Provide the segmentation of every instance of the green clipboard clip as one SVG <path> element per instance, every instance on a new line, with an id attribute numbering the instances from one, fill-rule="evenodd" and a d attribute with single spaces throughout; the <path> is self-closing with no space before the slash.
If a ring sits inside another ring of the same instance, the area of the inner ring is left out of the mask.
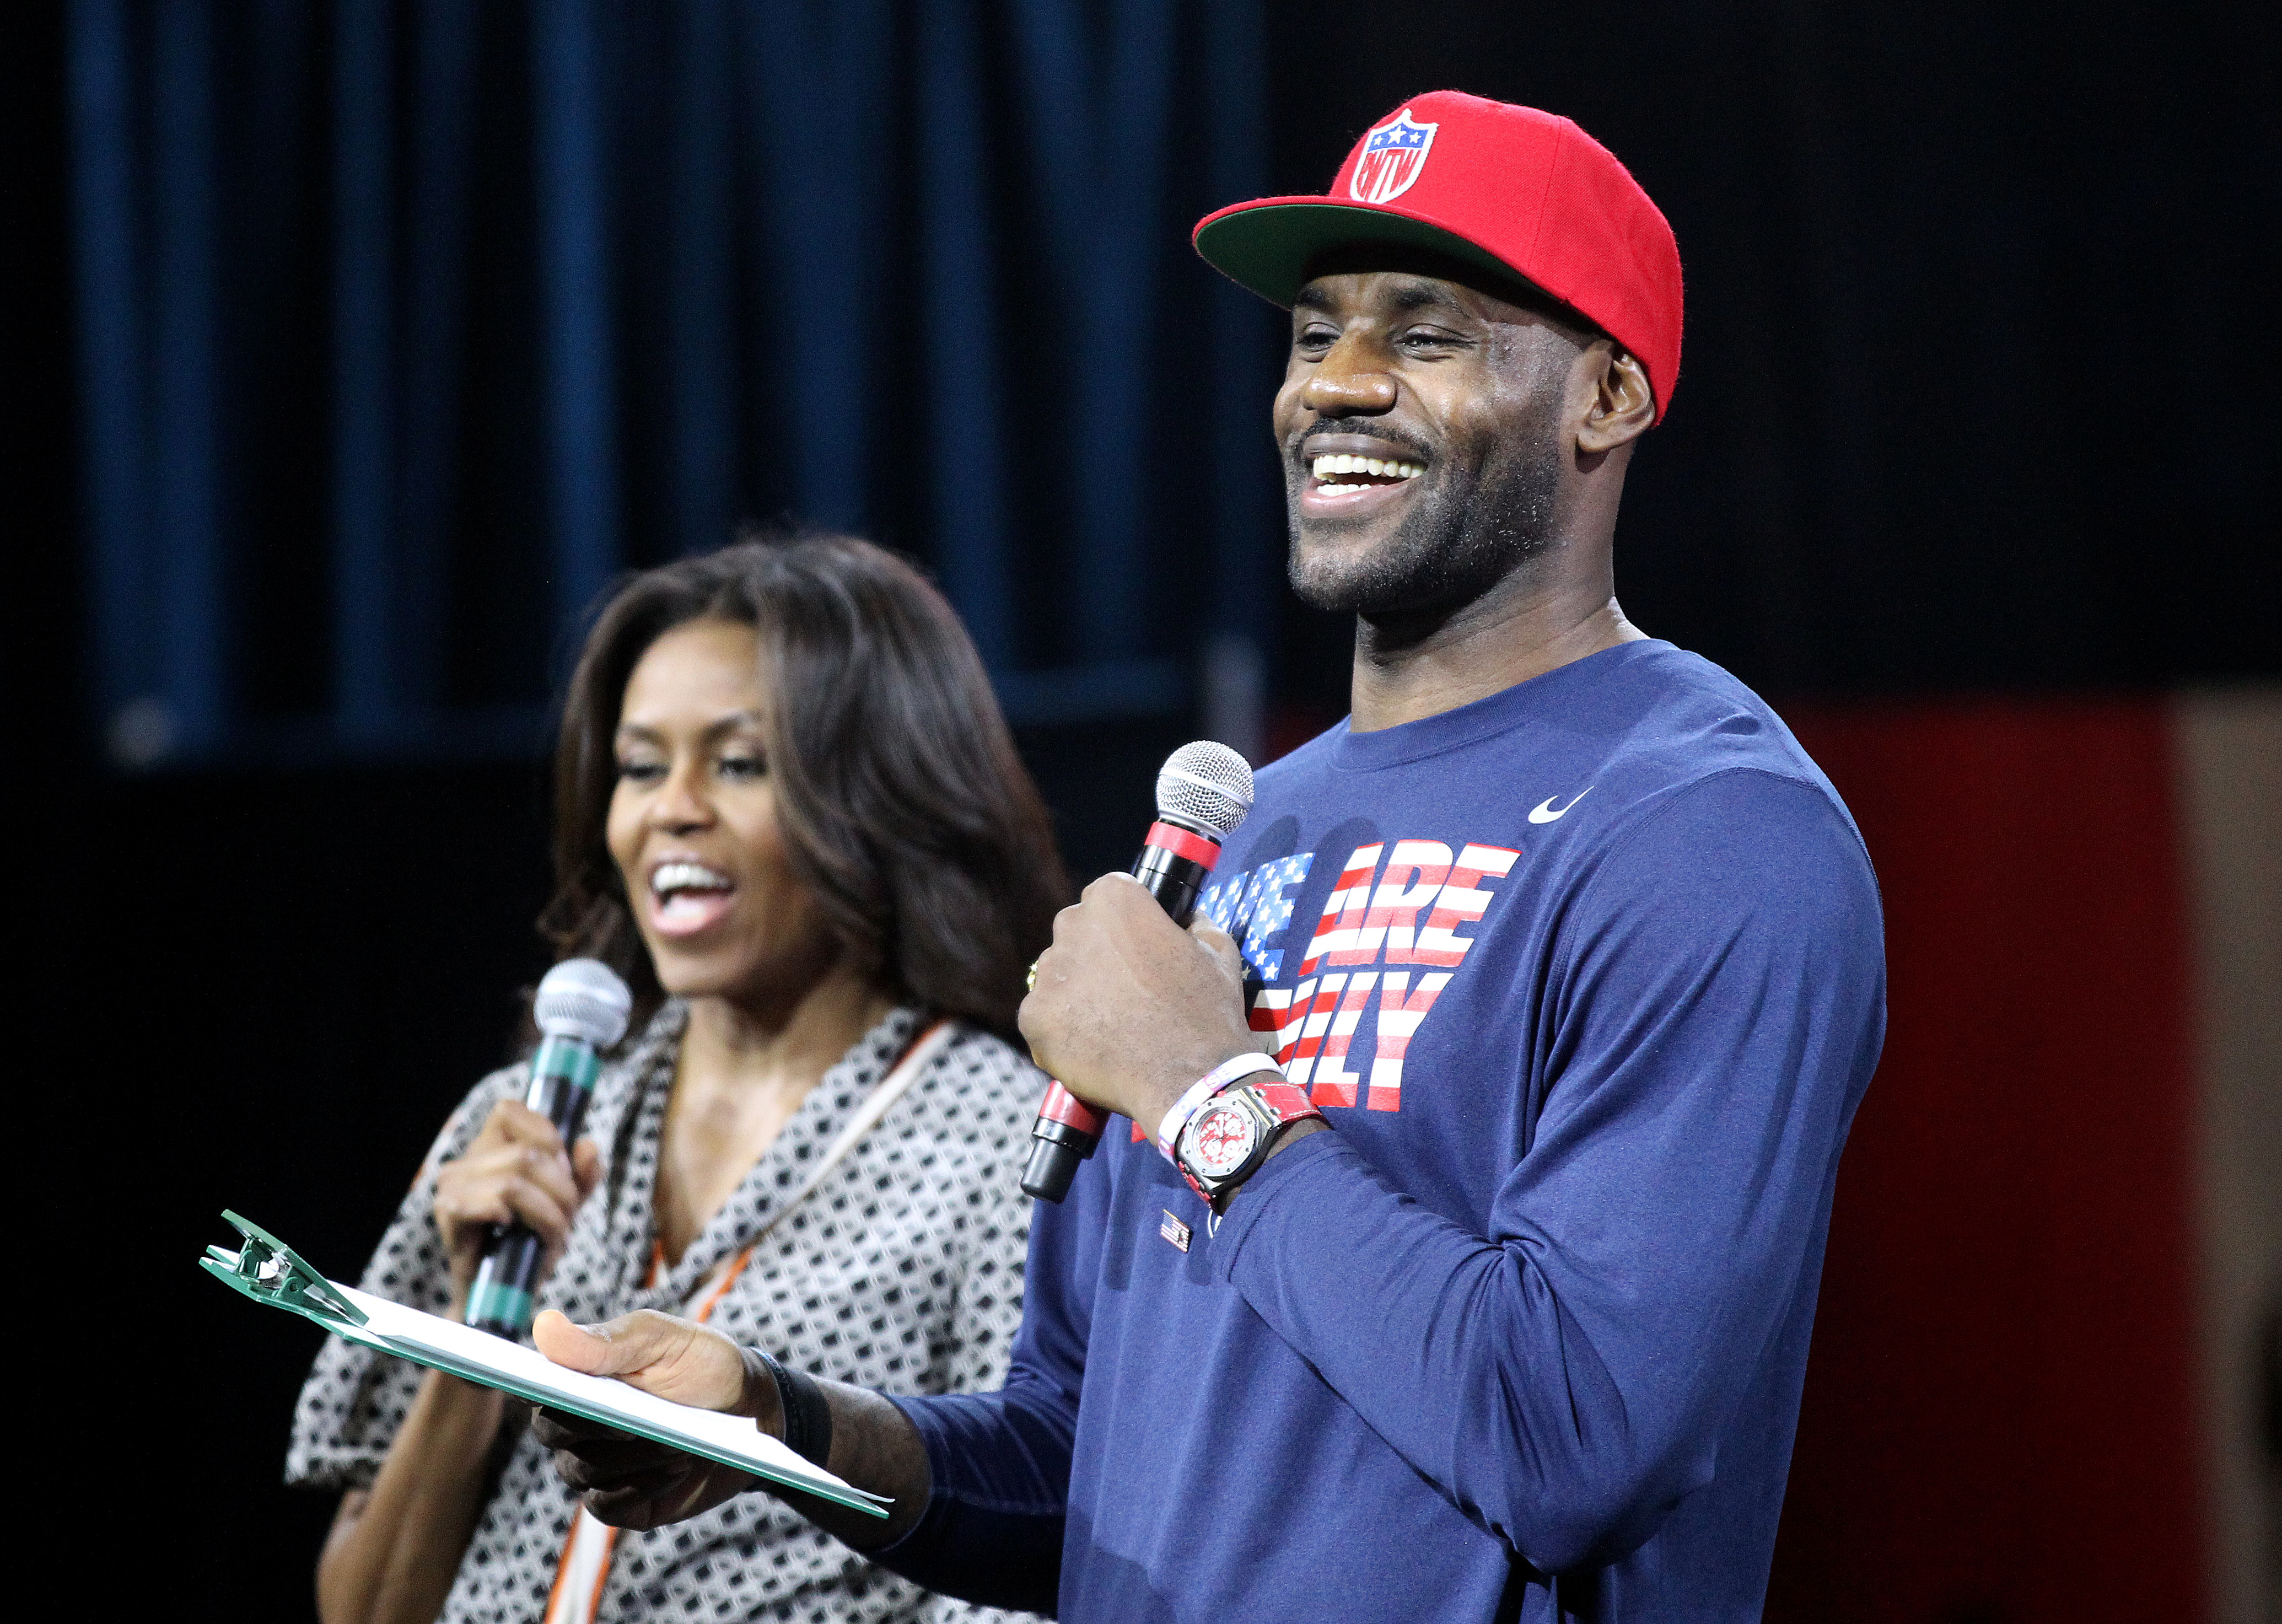
<path id="1" fill-rule="evenodd" d="M 199 1261 L 204 1269 L 252 1300 L 299 1314 L 331 1331 L 361 1328 L 369 1317 L 282 1241 L 237 1213 L 226 1209 L 221 1216 L 244 1236 L 244 1244 L 237 1254 L 217 1246 L 209 1246 Z"/>

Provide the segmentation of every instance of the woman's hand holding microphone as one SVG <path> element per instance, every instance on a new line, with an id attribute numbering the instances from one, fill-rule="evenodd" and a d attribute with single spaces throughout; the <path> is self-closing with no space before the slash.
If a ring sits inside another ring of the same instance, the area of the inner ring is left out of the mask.
<path id="1" fill-rule="evenodd" d="M 432 1211 L 449 1260 L 453 1289 L 451 1318 L 461 1318 L 491 1226 L 520 1221 L 541 1238 L 547 1256 L 541 1278 L 563 1255 L 573 1216 L 601 1180 L 600 1150 L 593 1140 L 582 1138 L 566 1153 L 560 1134 L 547 1117 L 512 1099 L 496 1105 L 476 1139 L 462 1155 L 441 1164 Z"/>

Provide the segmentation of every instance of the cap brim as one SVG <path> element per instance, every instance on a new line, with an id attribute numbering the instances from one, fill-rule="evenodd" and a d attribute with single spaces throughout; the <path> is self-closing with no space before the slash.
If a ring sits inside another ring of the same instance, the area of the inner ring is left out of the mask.
<path id="1" fill-rule="evenodd" d="M 1490 251 L 1445 227 L 1390 206 L 1333 203 L 1316 195 L 1263 199 L 1234 205 L 1209 215 L 1196 227 L 1192 242 L 1203 259 L 1242 286 L 1288 309 L 1306 283 L 1308 266 L 1328 250 L 1363 243 L 1386 243 L 1430 249 L 1474 266 L 1493 277 L 1534 286 L 1528 277 Z"/>

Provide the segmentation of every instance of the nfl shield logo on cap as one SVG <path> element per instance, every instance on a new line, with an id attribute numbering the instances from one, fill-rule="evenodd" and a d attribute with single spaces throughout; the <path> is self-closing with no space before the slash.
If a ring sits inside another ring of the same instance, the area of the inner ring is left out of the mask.
<path id="1" fill-rule="evenodd" d="M 1407 106 L 1388 121 L 1367 131 L 1348 185 L 1352 196 L 1360 202 L 1382 205 L 1409 190 L 1422 171 L 1432 145 L 1439 124 L 1413 122 Z"/>

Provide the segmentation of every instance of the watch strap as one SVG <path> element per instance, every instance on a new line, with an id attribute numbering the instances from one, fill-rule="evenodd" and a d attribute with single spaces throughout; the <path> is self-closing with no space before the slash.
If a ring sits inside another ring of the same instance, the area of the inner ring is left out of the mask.
<path id="1" fill-rule="evenodd" d="M 1205 1102 L 1241 1079 L 1262 1072 L 1275 1072 L 1279 1079 L 1284 1076 L 1280 1063 L 1270 1054 L 1254 1052 L 1230 1059 L 1191 1085 L 1161 1119 L 1156 1144 L 1167 1161 L 1180 1168 L 1178 1144 L 1181 1134 L 1189 1121 Z"/>
<path id="2" fill-rule="evenodd" d="M 751 1348 L 772 1379 L 780 1403 L 783 1441 L 792 1451 L 816 1465 L 824 1465 L 829 1457 L 833 1430 L 831 1410 L 819 1383 L 804 1371 L 790 1369 L 761 1348 Z"/>
<path id="3" fill-rule="evenodd" d="M 1199 1178 L 1184 1159 L 1176 1159 L 1175 1165 L 1195 1193 L 1209 1203 L 1216 1202 L 1221 1194 L 1247 1180 L 1267 1158 L 1284 1132 L 1293 1123 L 1309 1118 L 1323 1119 L 1323 1114 L 1300 1086 L 1279 1078 L 1274 1082 L 1250 1083 L 1221 1092 L 1247 1098 L 1230 1100 L 1230 1107 L 1247 1107 L 1266 1120 L 1254 1151 L 1242 1165 L 1225 1175 L 1208 1180 Z"/>
<path id="4" fill-rule="evenodd" d="M 1304 1088 L 1279 1077 L 1277 1082 L 1253 1084 L 1253 1092 L 1278 1120 L 1277 1125 L 1278 1129 L 1309 1116 L 1321 1116 L 1322 1113 L 1308 1097 Z"/>

